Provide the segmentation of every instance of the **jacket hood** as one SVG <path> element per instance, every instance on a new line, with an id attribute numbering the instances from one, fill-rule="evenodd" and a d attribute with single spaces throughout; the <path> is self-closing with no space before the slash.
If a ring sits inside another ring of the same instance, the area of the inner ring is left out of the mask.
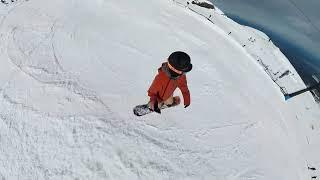
<path id="1" fill-rule="evenodd" d="M 169 69 L 168 64 L 167 62 L 163 63 L 162 62 L 162 66 L 158 69 L 158 72 L 162 71 L 163 72 L 171 79 L 175 79 L 174 80 L 179 78 L 181 75 L 178 74 Z"/>

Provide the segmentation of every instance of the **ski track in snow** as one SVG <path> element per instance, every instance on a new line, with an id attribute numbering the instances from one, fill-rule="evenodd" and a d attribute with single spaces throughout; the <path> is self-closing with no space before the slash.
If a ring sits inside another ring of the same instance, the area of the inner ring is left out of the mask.
<path id="1" fill-rule="evenodd" d="M 29 76 L 35 80 L 43 86 L 48 85 L 64 88 L 69 91 L 79 96 L 86 101 L 90 100 L 97 104 L 104 107 L 106 110 L 110 108 L 94 93 L 84 88 L 75 80 L 71 76 L 64 72 L 63 68 L 60 63 L 52 41 L 54 37 L 54 24 L 49 28 L 50 32 L 44 32 L 43 38 L 42 36 L 39 42 L 34 45 L 29 49 L 22 49 L 22 47 L 27 47 L 23 44 L 29 42 L 19 42 L 24 39 L 23 35 L 18 40 L 18 32 L 27 32 L 27 35 L 33 33 L 37 36 L 43 32 L 38 33 L 37 31 L 33 30 L 29 30 L 21 29 L 21 30 L 17 27 L 13 28 L 11 34 L 11 43 L 8 47 L 7 51 L 10 59 L 13 64 L 22 72 Z M 42 50 L 41 47 L 45 47 L 49 53 L 44 56 L 44 59 L 37 60 L 38 57 L 34 58 L 33 55 L 38 53 Z M 16 55 L 19 54 L 19 57 Z"/>

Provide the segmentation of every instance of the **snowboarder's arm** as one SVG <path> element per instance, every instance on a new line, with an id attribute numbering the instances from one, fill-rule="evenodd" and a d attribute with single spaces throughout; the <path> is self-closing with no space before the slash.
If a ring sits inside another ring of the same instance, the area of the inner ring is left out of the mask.
<path id="1" fill-rule="evenodd" d="M 159 74 L 157 74 L 150 87 L 148 91 L 148 95 L 150 98 L 150 102 L 156 102 L 158 98 L 158 93 L 161 88 L 161 83 L 157 82 L 160 80 Z"/>
<path id="2" fill-rule="evenodd" d="M 190 93 L 188 88 L 186 76 L 184 74 L 182 77 L 181 75 L 181 79 L 178 82 L 178 86 L 182 93 L 184 99 L 184 103 L 185 107 L 189 106 L 190 104 Z"/>

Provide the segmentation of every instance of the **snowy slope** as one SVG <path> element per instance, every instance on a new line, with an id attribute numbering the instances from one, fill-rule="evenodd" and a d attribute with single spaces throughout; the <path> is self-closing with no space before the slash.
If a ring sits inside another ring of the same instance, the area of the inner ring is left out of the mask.
<path id="1" fill-rule="evenodd" d="M 306 167 L 313 157 L 313 164 L 320 166 L 320 160 L 310 155 L 319 151 L 320 125 L 317 121 L 320 116 L 318 107 L 309 93 L 285 102 L 279 88 L 266 73 L 256 57 L 261 58 L 272 67 L 274 72 L 289 69 L 293 73 L 279 82 L 290 92 L 304 87 L 301 79 L 283 55 L 275 46 L 270 44 L 264 35 L 252 29 L 240 26 L 221 14 L 220 10 L 214 11 L 192 6 L 185 8 L 186 0 L 177 2 L 166 0 L 134 1 L 127 0 L 57 1 L 28 0 L 0 6 L 0 151 L 0 178 L 5 179 L 215 179 L 222 180 L 251 179 L 268 180 L 273 179 L 290 180 L 311 178 Z M 132 109 L 135 105 L 147 102 L 146 92 L 162 62 L 175 50 L 183 50 L 190 54 L 194 68 L 187 76 L 191 93 L 191 105 L 187 110 L 182 107 L 165 110 L 162 115 L 152 114 L 140 118 L 133 116 Z M 255 46 L 251 45 L 243 46 L 250 36 L 256 38 Z M 202 12 L 205 16 L 213 12 L 213 23 L 195 12 Z"/>

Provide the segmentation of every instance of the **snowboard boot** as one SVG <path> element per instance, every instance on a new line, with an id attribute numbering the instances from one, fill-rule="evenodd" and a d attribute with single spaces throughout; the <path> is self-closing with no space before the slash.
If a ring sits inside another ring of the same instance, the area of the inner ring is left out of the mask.
<path id="1" fill-rule="evenodd" d="M 174 98 L 173 96 L 173 100 L 171 104 L 164 104 L 163 102 L 163 106 L 162 104 L 161 109 L 167 108 L 170 107 L 175 106 L 179 104 L 180 104 L 180 97 L 179 96 L 175 96 Z"/>

